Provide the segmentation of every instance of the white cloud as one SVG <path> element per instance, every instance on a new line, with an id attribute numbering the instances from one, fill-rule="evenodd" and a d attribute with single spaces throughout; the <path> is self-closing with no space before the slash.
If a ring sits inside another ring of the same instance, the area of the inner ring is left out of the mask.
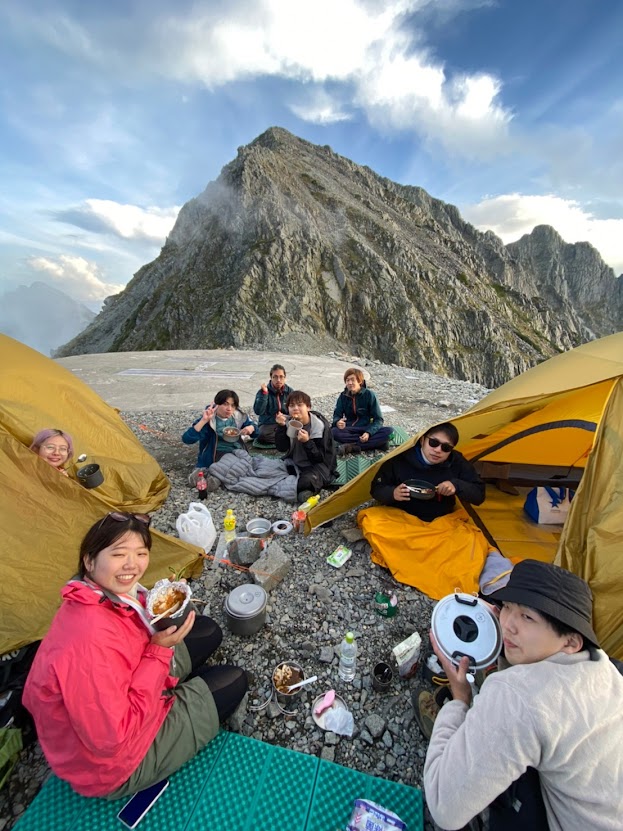
<path id="1" fill-rule="evenodd" d="M 323 89 L 319 89 L 306 96 L 304 100 L 300 101 L 295 104 L 291 104 L 290 108 L 296 116 L 305 121 L 322 125 L 327 125 L 352 119 L 352 115 L 345 111 L 338 101 L 336 100 Z"/>
<path id="2" fill-rule="evenodd" d="M 585 241 L 591 243 L 600 253 L 605 262 L 613 268 L 616 274 L 623 273 L 623 219 L 598 219 L 576 201 L 561 198 L 554 195 L 523 195 L 518 192 L 485 199 L 476 204 L 462 206 L 461 210 L 464 217 L 481 230 L 491 230 L 506 243 L 517 240 L 523 235 L 531 232 L 536 225 L 544 224 L 552 226 L 566 242 L 572 243 Z"/>
<path id="3" fill-rule="evenodd" d="M 177 206 L 163 209 L 155 207 L 141 208 L 135 205 L 121 204 L 111 200 L 87 199 L 85 203 L 85 212 L 97 218 L 114 233 L 126 239 L 142 239 L 159 242 L 163 242 L 171 230 L 181 207 Z"/>
<path id="4" fill-rule="evenodd" d="M 118 17 L 99 28 L 80 24 L 65 17 L 30 20 L 25 11 L 12 11 L 11 25 L 29 29 L 34 36 L 82 61 L 88 60 L 111 76 L 160 78 L 213 89 L 232 82 L 261 77 L 273 77 L 307 83 L 340 85 L 340 92 L 362 109 L 373 124 L 387 129 L 411 131 L 462 156 L 486 157 L 504 147 L 510 114 L 500 103 L 501 82 L 489 74 L 453 74 L 423 46 L 423 32 L 417 29 L 418 14 L 424 23 L 436 15 L 446 18 L 490 1 L 486 0 L 386 0 L 382 3 L 365 0 L 230 0 L 226 3 L 198 2 L 166 16 L 155 14 L 146 19 Z M 345 114 L 329 104 L 315 108 L 303 99 L 294 110 L 302 119 L 329 124 Z M 112 134 L 113 124 L 103 123 L 104 135 Z M 98 152 L 105 153 L 109 147 L 105 142 Z"/>
<path id="5" fill-rule="evenodd" d="M 55 258 L 47 257 L 33 257 L 28 259 L 28 263 L 34 270 L 45 273 L 52 282 L 59 288 L 76 300 L 84 302 L 102 300 L 109 295 L 118 293 L 123 289 L 122 285 L 105 282 L 99 266 L 95 263 L 78 256 L 68 255 L 61 255 Z"/>

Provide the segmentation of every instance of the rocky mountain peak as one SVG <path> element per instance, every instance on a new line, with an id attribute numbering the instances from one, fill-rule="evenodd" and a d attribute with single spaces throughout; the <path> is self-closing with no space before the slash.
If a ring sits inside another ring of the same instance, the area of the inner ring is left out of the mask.
<path id="1" fill-rule="evenodd" d="M 159 257 L 139 271 L 123 292 L 108 303 L 95 321 L 64 348 L 63 355 L 98 351 L 265 346 L 284 350 L 293 337 L 305 336 L 363 356 L 495 386 L 542 359 L 596 336 L 616 331 L 621 325 L 620 283 L 588 244 L 567 245 L 553 229 L 542 226 L 509 247 L 490 232 L 482 233 L 461 218 L 459 211 L 418 187 L 400 185 L 321 146 L 314 145 L 279 127 L 271 127 L 238 152 L 201 194 L 184 205 Z M 595 299 L 614 290 L 619 303 L 601 304 Z"/>

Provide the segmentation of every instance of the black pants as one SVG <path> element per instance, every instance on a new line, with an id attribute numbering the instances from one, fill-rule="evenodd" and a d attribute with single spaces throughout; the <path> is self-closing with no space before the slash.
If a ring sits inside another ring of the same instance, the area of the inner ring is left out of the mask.
<path id="1" fill-rule="evenodd" d="M 205 662 L 216 650 L 222 642 L 222 631 L 216 622 L 207 616 L 197 615 L 192 629 L 184 641 L 190 655 L 192 666 L 190 678 L 199 677 L 206 683 L 215 701 L 220 721 L 226 720 L 235 710 L 246 693 L 248 685 L 246 672 L 238 667 L 226 665 L 206 666 Z"/>
<path id="2" fill-rule="evenodd" d="M 517 780 L 489 806 L 489 831 L 549 831 L 549 827 L 544 803 L 541 790 L 539 775 L 535 769 L 529 767 L 523 775 Z"/>

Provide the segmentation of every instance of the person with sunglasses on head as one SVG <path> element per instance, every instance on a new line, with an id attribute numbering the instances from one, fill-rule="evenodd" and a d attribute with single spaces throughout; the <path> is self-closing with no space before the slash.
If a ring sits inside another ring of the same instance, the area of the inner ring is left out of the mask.
<path id="1" fill-rule="evenodd" d="M 267 444 L 275 444 L 275 433 L 277 428 L 276 415 L 280 413 L 287 414 L 286 400 L 293 390 L 286 382 L 286 372 L 283 366 L 275 363 L 270 370 L 270 379 L 268 384 L 263 383 L 256 396 L 253 409 L 259 419 L 258 438 L 260 442 Z"/>
<path id="2" fill-rule="evenodd" d="M 593 600 L 590 588 L 582 578 L 555 565 L 534 560 L 523 560 L 513 567 L 508 584 L 487 598 L 498 605 L 503 648 L 496 672 L 488 675 L 472 704 L 472 690 L 466 676 L 470 659 L 463 657 L 457 665 L 449 660 L 431 635 L 432 645 L 450 682 L 453 698 L 442 706 L 435 719 L 424 767 L 425 800 L 436 823 L 444 829 L 486 827 L 493 831 L 619 831 L 623 826 L 623 677 L 601 648 L 592 625 Z M 487 825 L 479 825 L 477 817 L 488 807 Z"/>
<path id="3" fill-rule="evenodd" d="M 465 591 L 478 589 L 478 577 L 491 547 L 481 531 L 467 521 L 467 517 L 458 509 L 457 500 L 479 506 L 485 499 L 485 486 L 472 465 L 455 448 L 459 440 L 458 430 L 452 423 L 446 422 L 430 428 L 414 446 L 383 463 L 372 482 L 371 495 L 381 505 L 365 509 L 358 514 L 358 522 L 372 549 L 372 560 L 389 568 L 399 581 L 416 587 L 433 597 L 438 598 L 458 587 Z"/>
<path id="4" fill-rule="evenodd" d="M 70 461 L 73 455 L 73 442 L 71 436 L 60 429 L 52 428 L 47 428 L 38 432 L 33 439 L 30 448 L 41 458 L 63 475 L 68 476 L 68 473 L 65 467 Z"/>
<path id="5" fill-rule="evenodd" d="M 247 690 L 246 672 L 236 666 L 207 666 L 205 662 L 221 644 L 222 632 L 214 620 L 191 612 L 179 628 L 153 629 L 145 605 L 146 589 L 139 583 L 149 564 L 152 541 L 147 515 L 112 512 L 92 526 L 81 543 L 77 575 L 62 588 L 62 603 L 37 653 L 24 688 L 23 703 L 33 716 L 41 746 L 53 772 L 80 794 L 114 799 L 135 793 L 169 776 L 205 746 L 218 733 L 220 723 L 233 713 Z"/>

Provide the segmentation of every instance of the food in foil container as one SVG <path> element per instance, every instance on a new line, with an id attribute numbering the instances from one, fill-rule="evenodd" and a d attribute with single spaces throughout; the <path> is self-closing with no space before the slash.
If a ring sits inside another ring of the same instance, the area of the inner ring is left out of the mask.
<path id="1" fill-rule="evenodd" d="M 365 799 L 356 799 L 351 817 L 348 825 L 345 831 L 369 831 L 369 829 L 374 829 L 374 831 L 407 831 L 407 826 L 396 814 L 380 805 L 369 800 Z"/>
<path id="2" fill-rule="evenodd" d="M 146 600 L 146 605 L 148 612 L 154 616 L 168 616 L 167 614 L 171 609 L 172 617 L 176 617 L 184 611 L 190 600 L 191 592 L 190 588 L 187 584 L 180 581 L 172 582 L 166 579 L 158 581 L 155 585 L 148 593 Z"/>

